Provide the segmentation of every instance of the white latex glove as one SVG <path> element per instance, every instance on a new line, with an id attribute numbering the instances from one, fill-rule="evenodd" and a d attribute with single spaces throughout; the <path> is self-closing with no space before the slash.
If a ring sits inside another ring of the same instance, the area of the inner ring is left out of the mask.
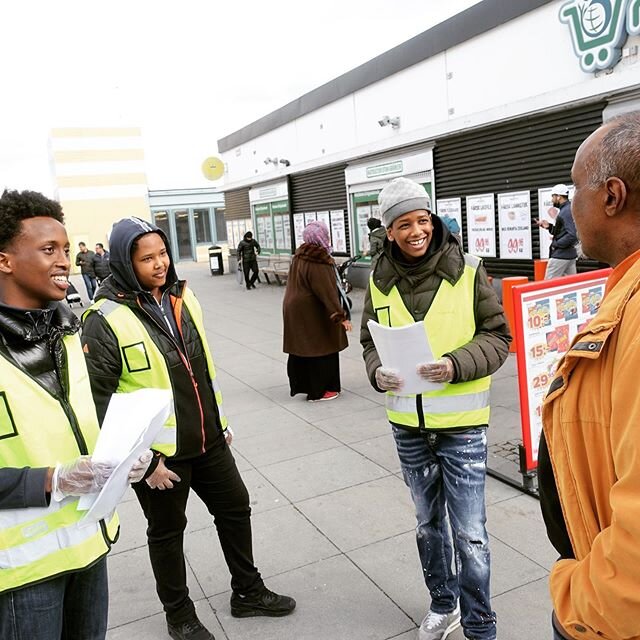
<path id="1" fill-rule="evenodd" d="M 440 383 L 449 382 L 453 379 L 454 373 L 454 369 L 453 362 L 448 357 L 444 357 L 434 362 L 419 364 L 417 367 L 417 371 L 420 376 L 428 381 Z"/>
<path id="2" fill-rule="evenodd" d="M 57 463 L 52 478 L 52 495 L 56 502 L 68 496 L 80 496 L 86 494 L 98 493 L 102 488 L 115 468 L 114 464 L 106 462 L 93 462 L 90 456 L 82 456 L 66 464 Z"/>
<path id="3" fill-rule="evenodd" d="M 399 391 L 405 382 L 400 378 L 398 370 L 388 369 L 382 367 L 378 367 L 375 372 L 375 378 L 378 388 L 387 391 Z"/>
<path id="4" fill-rule="evenodd" d="M 233 440 L 234 434 L 233 429 L 232 431 L 231 427 L 227 427 L 224 433 L 225 440 L 227 445 L 231 445 Z"/>
<path id="5" fill-rule="evenodd" d="M 136 483 L 142 480 L 150 464 L 153 457 L 153 453 L 151 450 L 147 449 L 132 465 L 129 472 L 128 477 L 130 483 Z"/>

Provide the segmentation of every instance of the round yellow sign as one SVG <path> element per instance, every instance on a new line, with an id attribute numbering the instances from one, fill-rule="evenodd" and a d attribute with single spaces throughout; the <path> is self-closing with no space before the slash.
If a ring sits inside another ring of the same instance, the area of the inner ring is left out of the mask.
<path id="1" fill-rule="evenodd" d="M 216 180 L 223 176 L 224 170 L 224 164 L 219 158 L 215 157 L 208 157 L 202 164 L 202 171 L 205 177 L 209 180 Z"/>

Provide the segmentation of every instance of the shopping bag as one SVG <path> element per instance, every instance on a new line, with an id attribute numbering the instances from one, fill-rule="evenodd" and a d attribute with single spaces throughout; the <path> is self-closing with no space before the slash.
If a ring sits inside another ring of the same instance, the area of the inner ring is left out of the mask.
<path id="1" fill-rule="evenodd" d="M 236 277 L 238 284 L 242 285 L 244 282 L 244 277 L 241 263 L 239 263 L 238 266 L 237 270 Z"/>

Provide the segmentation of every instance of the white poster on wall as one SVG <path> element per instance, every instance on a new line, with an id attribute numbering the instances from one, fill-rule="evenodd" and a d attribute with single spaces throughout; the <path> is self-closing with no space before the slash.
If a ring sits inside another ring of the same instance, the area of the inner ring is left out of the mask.
<path id="1" fill-rule="evenodd" d="M 274 222 L 275 230 L 275 235 L 276 249 L 286 249 L 284 234 L 283 220 L 285 216 L 276 214 L 273 218 Z"/>
<path id="2" fill-rule="evenodd" d="M 479 256 L 496 257 L 495 218 L 494 193 L 466 196 L 467 222 L 468 246 L 469 253 Z"/>
<path id="3" fill-rule="evenodd" d="M 283 218 L 284 247 L 282 248 L 289 250 L 291 249 L 291 227 L 290 222 L 289 215 L 285 215 Z"/>
<path id="4" fill-rule="evenodd" d="M 498 215 L 499 223 L 500 255 L 501 259 L 532 259 L 531 228 L 531 211 L 529 191 L 520 191 L 498 194 Z"/>
<path id="5" fill-rule="evenodd" d="M 296 247 L 299 247 L 303 242 L 303 232 L 305 224 L 305 214 L 301 213 L 298 213 L 293 215 L 294 221 L 294 230 Z"/>
<path id="6" fill-rule="evenodd" d="M 264 219 L 265 247 L 272 250 L 275 248 L 274 239 L 273 229 L 273 225 L 270 217 L 265 217 Z"/>
<path id="7" fill-rule="evenodd" d="M 316 212 L 307 212 L 305 213 L 304 214 L 304 222 L 305 226 L 311 222 L 316 220 Z"/>
<path id="8" fill-rule="evenodd" d="M 331 230 L 330 217 L 329 211 L 320 211 L 318 212 L 317 213 L 317 219 L 319 222 L 323 222 L 331 234 Z"/>
<path id="9" fill-rule="evenodd" d="M 347 251 L 344 214 L 344 210 L 334 210 L 330 212 L 331 225 L 332 241 L 333 249 L 335 253 L 346 253 Z"/>
<path id="10" fill-rule="evenodd" d="M 257 231 L 258 239 L 258 243 L 264 248 L 268 248 L 266 233 L 266 217 L 257 217 L 256 220 Z"/>
<path id="11" fill-rule="evenodd" d="M 372 209 L 371 205 L 358 205 L 356 208 L 356 217 L 357 221 L 359 242 L 358 253 L 361 254 L 365 254 L 369 249 L 369 245 L 368 234 L 369 230 L 367 224 L 368 219 L 371 217 Z"/>
<path id="12" fill-rule="evenodd" d="M 437 214 L 442 220 L 445 225 L 455 234 L 455 225 L 450 221 L 456 221 L 458 230 L 457 232 L 460 236 L 461 243 L 463 239 L 462 228 L 462 211 L 461 198 L 449 198 L 447 199 L 438 199 L 436 203 L 437 207 Z"/>

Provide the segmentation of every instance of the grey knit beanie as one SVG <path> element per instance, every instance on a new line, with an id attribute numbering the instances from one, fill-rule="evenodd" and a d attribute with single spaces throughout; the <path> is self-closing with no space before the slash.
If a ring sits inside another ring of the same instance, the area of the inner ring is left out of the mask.
<path id="1" fill-rule="evenodd" d="M 389 228 L 395 219 L 404 214 L 416 210 L 424 210 L 431 211 L 431 201 L 429 195 L 421 185 L 412 180 L 402 177 L 393 180 L 385 186 L 379 194 L 378 201 L 384 226 Z"/>

